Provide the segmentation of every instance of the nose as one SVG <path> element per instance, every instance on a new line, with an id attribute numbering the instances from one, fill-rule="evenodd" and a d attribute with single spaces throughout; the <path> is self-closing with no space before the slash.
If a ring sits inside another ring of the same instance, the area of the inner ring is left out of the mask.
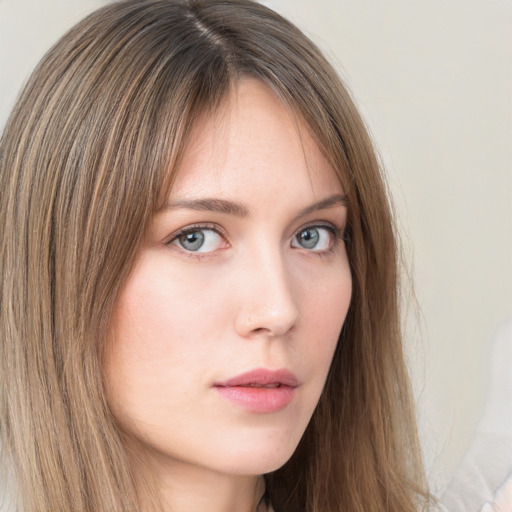
<path id="1" fill-rule="evenodd" d="M 235 321 L 235 330 L 240 336 L 248 338 L 258 336 L 278 337 L 290 334 L 299 319 L 298 292 L 294 287 L 292 278 L 281 255 L 276 251 L 272 256 L 268 254 L 259 258 L 253 258 L 244 265 L 243 275 L 237 285 L 240 292 Z"/>

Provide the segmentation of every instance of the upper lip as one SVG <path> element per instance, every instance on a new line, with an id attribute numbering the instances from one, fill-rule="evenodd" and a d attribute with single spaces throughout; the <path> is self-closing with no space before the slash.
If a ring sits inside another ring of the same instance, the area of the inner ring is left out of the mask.
<path id="1" fill-rule="evenodd" d="M 290 371 L 286 369 L 279 369 L 275 370 L 263 368 L 260 368 L 244 373 L 221 382 L 216 382 L 213 386 L 222 387 L 249 386 L 250 385 L 260 385 L 264 386 L 276 384 L 292 387 L 298 387 L 299 382 L 296 376 Z"/>

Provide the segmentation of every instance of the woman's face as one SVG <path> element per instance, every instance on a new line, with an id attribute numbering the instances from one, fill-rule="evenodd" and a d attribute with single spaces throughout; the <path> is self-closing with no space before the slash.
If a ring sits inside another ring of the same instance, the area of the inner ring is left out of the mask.
<path id="1" fill-rule="evenodd" d="M 217 115 L 198 121 L 165 207 L 154 216 L 135 264 L 119 295 L 112 322 L 105 370 L 108 400 L 117 421 L 136 443 L 159 464 L 172 470 L 184 465 L 217 472 L 241 475 L 258 475 L 282 466 L 295 450 L 320 397 L 350 301 L 351 277 L 343 238 L 346 216 L 343 190 L 331 167 L 303 126 L 294 119 L 270 90 L 256 80 L 247 79 L 233 92 Z"/>

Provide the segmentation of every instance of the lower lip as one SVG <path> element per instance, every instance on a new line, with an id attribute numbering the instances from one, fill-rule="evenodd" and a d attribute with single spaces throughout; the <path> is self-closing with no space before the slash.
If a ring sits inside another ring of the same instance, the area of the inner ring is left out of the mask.
<path id="1" fill-rule="evenodd" d="M 250 412 L 259 413 L 269 413 L 276 412 L 285 408 L 293 400 L 295 393 L 295 388 L 290 386 L 282 385 L 276 388 L 240 386 L 215 386 L 214 389 L 225 399 L 237 405 Z"/>

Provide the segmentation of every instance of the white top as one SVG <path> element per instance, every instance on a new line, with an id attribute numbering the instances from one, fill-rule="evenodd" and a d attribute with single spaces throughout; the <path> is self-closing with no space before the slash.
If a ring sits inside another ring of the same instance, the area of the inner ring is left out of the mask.
<path id="1" fill-rule="evenodd" d="M 512 512 L 512 318 L 500 328 L 494 340 L 491 356 L 491 366 L 490 383 L 485 408 L 465 457 L 442 495 L 440 500 L 448 512 Z"/>

